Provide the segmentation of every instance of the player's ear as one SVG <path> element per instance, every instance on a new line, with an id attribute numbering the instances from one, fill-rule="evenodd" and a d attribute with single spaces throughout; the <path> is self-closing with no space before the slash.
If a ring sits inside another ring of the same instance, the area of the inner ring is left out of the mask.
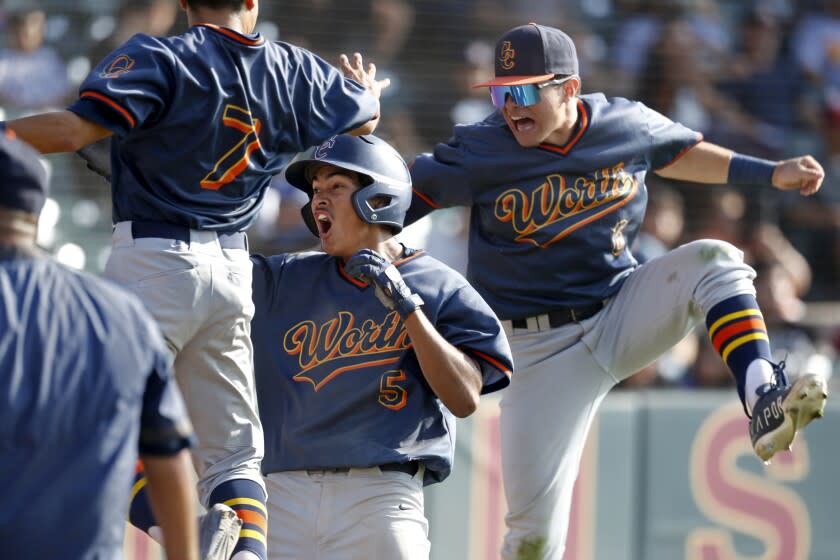
<path id="1" fill-rule="evenodd" d="M 569 94 L 573 96 L 576 96 L 580 94 L 582 84 L 580 78 L 576 76 L 574 76 L 567 82 L 568 86 L 571 90 Z"/>

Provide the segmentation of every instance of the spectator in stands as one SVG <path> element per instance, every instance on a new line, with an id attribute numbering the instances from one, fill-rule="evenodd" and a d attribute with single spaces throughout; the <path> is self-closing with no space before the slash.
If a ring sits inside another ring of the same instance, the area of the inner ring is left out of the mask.
<path id="1" fill-rule="evenodd" d="M 8 20 L 7 25 L 9 46 L 0 51 L 0 104 L 6 111 L 8 116 L 13 116 L 60 107 L 68 100 L 71 90 L 65 63 L 54 49 L 44 43 L 46 26 L 46 13 L 39 9 L 29 8 L 12 13 Z"/>
<path id="2" fill-rule="evenodd" d="M 116 23 L 113 32 L 94 45 L 89 52 L 88 57 L 92 65 L 96 65 L 102 59 L 137 33 L 143 33 L 153 36 L 164 36 L 172 27 L 178 14 L 177 2 L 170 0 L 122 0 L 116 14 Z"/>
<path id="3" fill-rule="evenodd" d="M 811 98 L 815 100 L 817 117 L 815 124 L 821 128 L 826 149 L 826 159 L 830 173 L 833 169 L 835 176 L 840 176 L 840 0 L 824 0 L 824 11 L 816 11 L 806 12 L 795 29 L 792 40 L 792 49 L 796 61 L 812 85 Z"/>
<path id="4" fill-rule="evenodd" d="M 617 26 L 613 33 L 612 56 L 619 77 L 614 82 L 627 84 L 618 93 L 628 96 L 644 83 L 645 68 L 655 44 L 665 33 L 664 28 L 675 20 L 683 22 L 682 36 L 695 42 L 694 49 L 700 51 L 696 66 L 708 70 L 709 63 L 718 59 L 730 49 L 731 39 L 720 17 L 720 11 L 717 0 L 701 0 L 691 3 L 674 0 L 621 0 L 618 4 Z"/>
<path id="5" fill-rule="evenodd" d="M 640 70 L 639 100 L 674 120 L 681 122 L 694 129 L 707 133 L 712 121 L 708 108 L 712 91 L 707 78 L 696 63 L 699 44 L 685 20 L 676 17 L 657 27 L 658 32 L 643 60 Z"/>
<path id="6" fill-rule="evenodd" d="M 823 0 L 823 10 L 812 10 L 805 13 L 796 27 L 792 39 L 792 47 L 794 58 L 811 82 L 820 88 L 833 89 L 840 88 L 840 0 Z"/>
<path id="7" fill-rule="evenodd" d="M 745 125 L 740 133 L 733 131 L 727 143 L 742 151 L 753 153 L 769 159 L 778 159 L 785 156 L 788 143 L 804 122 L 801 103 L 804 92 L 802 74 L 788 57 L 782 55 L 783 37 L 781 22 L 767 10 L 754 9 L 748 11 L 741 20 L 739 28 L 740 49 L 728 65 L 729 75 L 719 83 L 719 89 L 733 100 L 744 113 Z"/>

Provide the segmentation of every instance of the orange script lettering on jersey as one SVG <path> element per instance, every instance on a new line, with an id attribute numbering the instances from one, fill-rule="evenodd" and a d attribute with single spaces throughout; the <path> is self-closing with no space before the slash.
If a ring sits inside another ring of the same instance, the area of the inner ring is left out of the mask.
<path id="1" fill-rule="evenodd" d="M 516 241 L 545 248 L 587 224 L 622 207 L 635 197 L 638 191 L 638 181 L 626 171 L 621 163 L 613 167 L 602 169 L 589 176 L 576 177 L 572 185 L 568 185 L 566 177 L 556 174 L 548 175 L 545 182 L 528 192 L 519 188 L 508 189 L 495 200 L 495 217 L 501 222 L 510 223 L 517 234 Z M 551 237 L 547 238 L 543 230 L 555 224 L 561 224 L 560 231 L 554 228 L 550 231 Z"/>
<path id="2" fill-rule="evenodd" d="M 294 381 L 309 381 L 316 391 L 342 373 L 352 370 L 374 366 L 390 365 L 398 362 L 403 351 L 411 346 L 406 332 L 397 312 L 388 313 L 381 325 L 368 318 L 359 327 L 352 312 L 340 311 L 337 316 L 319 325 L 310 320 L 302 321 L 287 331 L 283 341 L 284 350 L 290 355 L 297 355 L 301 371 L 293 376 Z"/>

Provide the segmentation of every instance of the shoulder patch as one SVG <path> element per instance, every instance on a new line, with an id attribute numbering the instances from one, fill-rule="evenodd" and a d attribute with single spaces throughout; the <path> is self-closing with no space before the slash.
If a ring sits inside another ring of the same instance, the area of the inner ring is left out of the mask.
<path id="1" fill-rule="evenodd" d="M 117 78 L 124 74 L 128 73 L 132 69 L 135 64 L 135 60 L 129 56 L 124 54 L 120 54 L 110 63 L 106 69 L 99 74 L 100 77 L 106 79 Z"/>

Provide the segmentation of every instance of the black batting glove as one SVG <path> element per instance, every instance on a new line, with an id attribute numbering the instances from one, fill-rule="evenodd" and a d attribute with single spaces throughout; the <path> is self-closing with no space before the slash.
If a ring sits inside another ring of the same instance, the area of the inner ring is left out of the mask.
<path id="1" fill-rule="evenodd" d="M 375 288 L 375 294 L 382 304 L 389 310 L 396 310 L 403 320 L 409 315 L 421 307 L 424 303 L 418 294 L 412 294 L 396 267 L 375 251 L 368 249 L 363 249 L 350 258 L 345 265 L 346 272 L 353 277 L 361 281 L 373 284 Z"/>

